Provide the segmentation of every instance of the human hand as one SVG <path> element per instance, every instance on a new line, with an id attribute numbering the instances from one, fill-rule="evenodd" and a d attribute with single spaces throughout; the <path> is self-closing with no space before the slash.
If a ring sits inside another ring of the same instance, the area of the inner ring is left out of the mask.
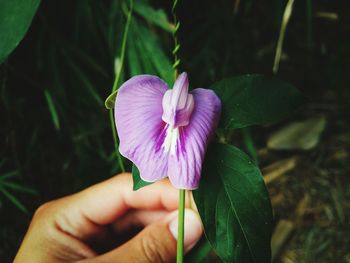
<path id="1" fill-rule="evenodd" d="M 122 174 L 93 186 L 81 192 L 44 204 L 36 211 L 22 244 L 14 261 L 15 263 L 30 262 L 48 262 L 53 263 L 60 262 L 126 262 L 130 263 L 139 262 L 146 263 L 155 262 L 173 262 L 176 256 L 177 218 L 178 192 L 166 179 L 162 181 L 137 191 L 132 191 L 132 179 L 130 174 Z M 185 251 L 190 250 L 202 236 L 202 225 L 197 215 L 191 209 L 186 209 L 185 218 Z M 114 245 L 106 250 L 105 244 L 116 240 L 120 243 L 127 232 L 136 227 L 145 227 L 142 231 L 126 242 L 118 246 Z M 101 254 L 100 250 L 104 250 Z"/>

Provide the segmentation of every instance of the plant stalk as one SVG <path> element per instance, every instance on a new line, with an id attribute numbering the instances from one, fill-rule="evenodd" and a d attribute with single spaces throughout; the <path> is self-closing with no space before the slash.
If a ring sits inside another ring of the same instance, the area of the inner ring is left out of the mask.
<path id="1" fill-rule="evenodd" d="M 179 192 L 180 197 L 179 200 L 179 205 L 178 224 L 178 231 L 177 250 L 177 258 L 176 262 L 179 263 L 183 263 L 184 253 L 184 227 L 185 207 L 185 196 L 186 190 L 182 189 L 180 189 Z"/>
<path id="2" fill-rule="evenodd" d="M 124 30 L 121 49 L 120 58 L 120 63 L 116 68 L 116 74 L 112 89 L 112 93 L 116 91 L 118 86 L 118 83 L 120 79 L 121 73 L 123 67 L 125 54 L 127 38 L 128 36 L 129 28 L 132 16 L 133 6 L 133 0 L 130 0 L 130 8 L 128 14 L 127 19 Z M 125 172 L 125 169 L 122 157 L 119 151 L 119 145 L 117 135 L 115 128 L 113 109 L 109 109 L 109 115 L 111 126 L 114 144 L 115 153 L 118 161 L 118 163 L 122 172 Z"/>

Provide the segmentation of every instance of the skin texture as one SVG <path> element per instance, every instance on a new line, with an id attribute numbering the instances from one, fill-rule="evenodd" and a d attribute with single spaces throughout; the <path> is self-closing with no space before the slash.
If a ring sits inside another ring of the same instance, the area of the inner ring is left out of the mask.
<path id="1" fill-rule="evenodd" d="M 29 262 L 48 262 L 52 263 L 65 262 L 156 262 L 174 262 L 176 257 L 176 230 L 178 198 L 178 191 L 171 186 L 168 180 L 164 180 L 135 192 L 132 189 L 132 179 L 130 174 L 121 174 L 73 195 L 49 202 L 39 207 L 34 216 L 14 261 L 16 263 Z M 192 210 L 186 208 L 185 229 L 185 251 L 189 251 L 202 236 L 202 228 L 199 218 Z M 129 233 L 136 229 L 144 229 L 139 232 L 131 237 Z"/>

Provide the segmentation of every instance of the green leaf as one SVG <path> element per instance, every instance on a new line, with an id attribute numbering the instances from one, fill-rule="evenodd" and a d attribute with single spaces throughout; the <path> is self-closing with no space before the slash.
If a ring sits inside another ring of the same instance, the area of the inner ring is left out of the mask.
<path id="1" fill-rule="evenodd" d="M 220 127 L 225 128 L 241 128 L 253 125 L 265 125 L 273 123 L 282 119 L 292 113 L 305 102 L 305 97 L 295 88 L 290 84 L 275 78 L 261 75 L 243 75 L 222 80 L 214 84 L 211 88 L 215 91 L 222 101 L 222 114 L 220 123 Z"/>
<path id="2" fill-rule="evenodd" d="M 174 25 L 168 21 L 165 11 L 161 9 L 156 10 L 148 4 L 142 1 L 136 1 L 134 5 L 134 9 L 136 13 L 137 13 L 143 17 L 148 21 L 160 27 L 168 32 L 172 33 L 174 30 Z"/>
<path id="3" fill-rule="evenodd" d="M 142 41 L 144 41 L 139 32 L 140 24 L 136 19 L 132 21 L 130 31 L 131 34 L 130 37 L 133 40 L 130 40 L 129 45 L 133 43 L 135 46 L 136 51 L 137 55 L 137 59 L 140 63 L 142 75 L 143 74 L 159 75 L 158 71 L 157 70 L 152 62 L 148 53 L 146 50 Z"/>
<path id="4" fill-rule="evenodd" d="M 209 262 L 205 260 L 207 259 L 209 254 L 212 250 L 210 243 L 208 242 L 206 238 L 202 238 L 196 245 L 195 247 L 191 249 L 191 251 L 187 254 L 185 258 L 185 262 L 198 263 L 207 262 Z"/>
<path id="5" fill-rule="evenodd" d="M 116 90 L 113 92 L 106 98 L 105 103 L 105 107 L 108 109 L 113 109 L 115 106 L 115 102 L 118 90 Z"/>
<path id="6" fill-rule="evenodd" d="M 87 89 L 87 92 L 89 92 L 91 96 L 99 105 L 103 105 L 103 101 L 92 83 L 88 78 L 83 72 L 82 70 L 73 60 L 66 52 L 62 51 L 62 53 L 67 63 L 74 73 L 77 79 L 81 81 L 82 85 Z"/>
<path id="7" fill-rule="evenodd" d="M 136 37 L 134 28 L 133 21 L 131 21 L 131 25 L 129 31 L 128 48 L 126 49 L 127 53 L 128 63 L 131 77 L 136 75 L 145 73 L 142 68 L 141 61 L 142 56 L 138 53 L 136 42 L 137 42 L 137 35 Z"/>
<path id="8" fill-rule="evenodd" d="M 126 50 L 127 54 L 128 64 L 130 75 L 133 76 L 141 74 L 158 74 L 157 70 L 154 67 L 151 60 L 147 54 L 144 47 L 140 41 L 145 41 L 140 38 L 140 34 L 137 33 L 138 31 L 137 27 L 139 22 L 132 20 L 130 26 L 128 38 L 128 46 Z M 107 99 L 105 104 L 107 108 L 114 108 L 115 104 L 115 101 L 118 90 L 117 90 L 110 95 L 109 95 Z"/>
<path id="9" fill-rule="evenodd" d="M 272 210 L 268 194 L 261 174 L 259 170 L 244 152 L 233 146 L 222 144 L 216 144 L 208 149 L 207 156 L 204 164 L 202 178 L 200 184 L 199 189 L 193 192 L 194 198 L 203 222 L 206 236 L 214 250 L 224 262 L 256 262 L 263 263 L 271 261 L 271 256 L 270 243 L 272 228 Z"/>
<path id="10" fill-rule="evenodd" d="M 5 60 L 8 55 L 12 52 L 23 38 L 28 29 L 30 25 L 34 15 L 40 3 L 40 0 L 2 0 L 0 3 L 0 64 Z"/>
<path id="11" fill-rule="evenodd" d="M 169 84 L 173 84 L 173 69 L 170 61 L 166 54 L 163 52 L 162 48 L 158 42 L 156 36 L 147 28 L 137 21 L 131 21 L 130 30 L 127 52 L 128 63 L 131 75 L 144 74 L 150 74 L 159 75 L 163 80 Z M 105 107 L 112 110 L 115 106 L 115 101 L 118 90 L 116 90 L 108 96 L 105 102 Z"/>
<path id="12" fill-rule="evenodd" d="M 139 189 L 149 185 L 153 183 L 143 181 L 140 176 L 140 174 L 138 168 L 133 164 L 132 168 L 133 186 L 133 190 L 135 191 Z"/>
<path id="13" fill-rule="evenodd" d="M 143 47 L 144 56 L 146 56 L 148 61 L 152 63 L 152 64 L 156 70 L 158 75 L 168 84 L 172 84 L 174 80 L 174 71 L 172 67 L 172 64 L 160 45 L 158 40 L 155 34 L 145 27 L 140 23 L 135 23 L 133 28 L 138 36 Z"/>

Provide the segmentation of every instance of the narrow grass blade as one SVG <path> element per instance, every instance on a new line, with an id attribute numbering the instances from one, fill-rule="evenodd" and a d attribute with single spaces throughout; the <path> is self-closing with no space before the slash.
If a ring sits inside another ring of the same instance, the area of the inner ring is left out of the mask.
<path id="1" fill-rule="evenodd" d="M 37 192 L 34 190 L 28 187 L 11 182 L 4 181 L 6 182 L 1 182 L 0 184 L 5 187 L 13 190 L 17 191 L 34 195 L 37 195 Z"/>
<path id="2" fill-rule="evenodd" d="M 26 207 L 13 195 L 1 186 L 0 187 L 0 192 L 2 192 L 9 200 L 10 201 L 20 210 L 25 213 L 28 213 L 28 211 Z"/>
<path id="3" fill-rule="evenodd" d="M 55 106 L 51 95 L 48 90 L 46 90 L 44 91 L 46 100 L 48 105 L 49 110 L 51 115 L 52 121 L 56 130 L 60 130 L 60 122 L 58 114 Z"/>
<path id="4" fill-rule="evenodd" d="M 275 74 L 278 72 L 280 60 L 281 60 L 283 43 L 287 26 L 291 16 L 293 8 L 294 0 L 289 0 L 286 6 L 283 17 L 281 26 L 278 40 L 276 50 L 274 62 L 273 67 L 273 73 Z"/>
<path id="5" fill-rule="evenodd" d="M 12 170 L 14 171 L 10 171 L 5 173 L 1 175 L 0 176 L 0 181 L 6 180 L 6 179 L 14 177 L 18 175 L 19 174 L 18 170 Z"/>
<path id="6" fill-rule="evenodd" d="M 100 105 L 102 106 L 103 105 L 103 101 L 98 93 L 95 89 L 93 85 L 90 81 L 85 75 L 82 71 L 74 62 L 65 52 L 63 52 L 64 56 L 66 59 L 67 63 L 71 68 L 76 75 L 77 78 L 81 80 L 82 83 L 87 90 L 95 101 Z"/>

